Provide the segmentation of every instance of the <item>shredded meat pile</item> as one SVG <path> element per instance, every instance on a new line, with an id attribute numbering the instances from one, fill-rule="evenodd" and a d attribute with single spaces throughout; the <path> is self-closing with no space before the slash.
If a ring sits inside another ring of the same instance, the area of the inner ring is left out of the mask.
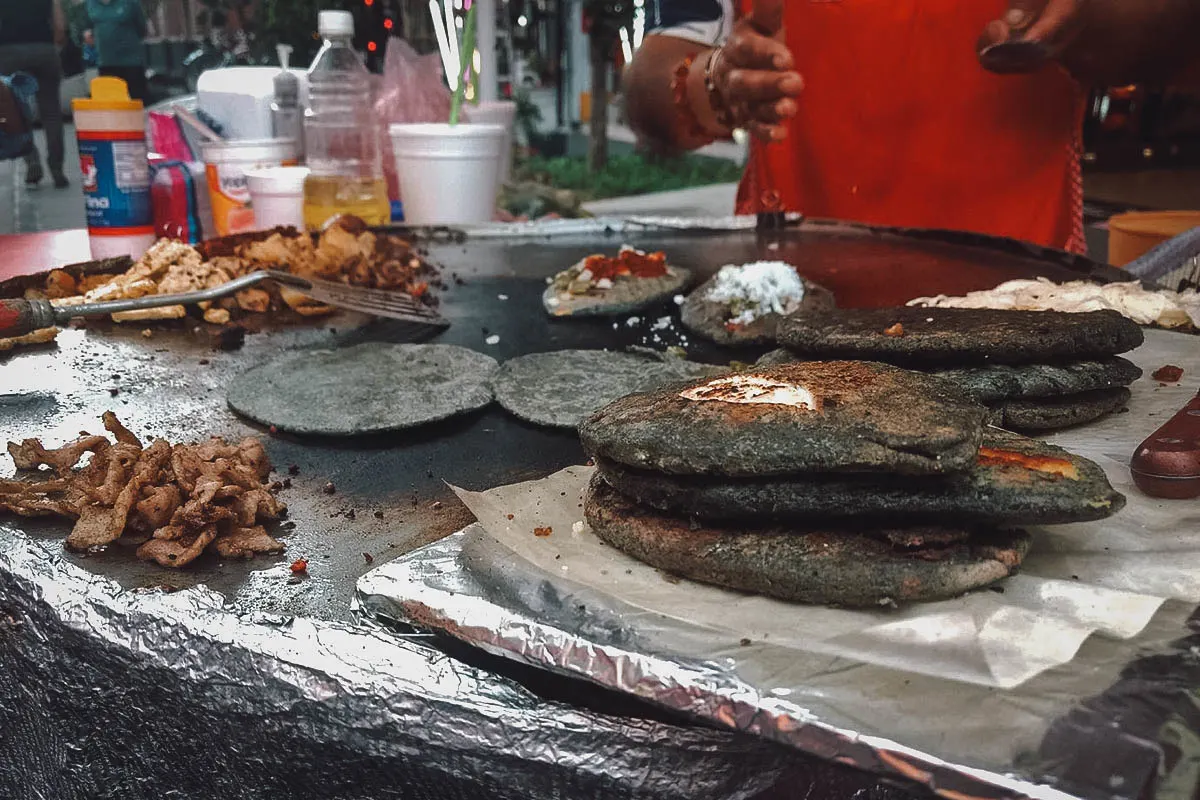
<path id="1" fill-rule="evenodd" d="M 24 516 L 61 516 L 76 520 L 65 545 L 75 551 L 91 551 L 122 539 L 139 544 L 137 556 L 170 567 L 183 567 L 207 550 L 226 558 L 249 558 L 258 553 L 281 553 L 285 546 L 268 534 L 263 524 L 278 520 L 287 508 L 273 495 L 279 484 L 264 483 L 272 469 L 261 443 L 251 436 L 234 445 L 215 437 L 204 443 L 173 445 L 159 438 L 146 446 L 109 411 L 103 415 L 104 428 L 115 438 L 87 434 L 56 449 L 47 449 L 37 438 L 7 445 L 18 471 L 35 472 L 37 480 L 0 480 L 0 509 Z M 86 465 L 78 466 L 88 452 L 92 456 Z"/>
<path id="2" fill-rule="evenodd" d="M 194 247 L 178 241 L 160 239 L 122 275 L 93 276 L 78 280 L 62 270 L 50 271 L 42 288 L 27 290 L 26 296 L 50 299 L 56 305 L 65 306 L 159 294 L 174 294 L 217 287 L 235 278 L 262 269 L 278 269 L 300 275 L 368 287 L 406 292 L 432 305 L 435 301 L 429 293 L 430 282 L 437 284 L 436 270 L 413 250 L 409 242 L 397 236 L 375 234 L 357 217 L 342 217 L 325 229 L 315 242 L 311 235 L 291 228 L 219 240 Z M 288 307 L 306 316 L 324 315 L 334 311 L 293 289 L 271 287 L 247 289 L 214 303 L 201 303 L 205 320 L 216 325 L 228 323 L 233 315 L 264 312 Z M 113 314 L 114 323 L 185 318 L 187 309 L 178 305 Z"/>
<path id="3" fill-rule="evenodd" d="M 394 235 L 378 235 L 370 230 L 360 218 L 343 216 L 323 230 L 316 242 L 309 236 L 289 231 L 277 230 L 265 239 L 251 240 L 236 246 L 234 256 L 262 268 L 285 269 L 295 274 L 373 288 L 400 291 L 432 301 L 427 293 L 431 280 L 437 280 L 434 269 L 415 252 L 406 240 Z"/>

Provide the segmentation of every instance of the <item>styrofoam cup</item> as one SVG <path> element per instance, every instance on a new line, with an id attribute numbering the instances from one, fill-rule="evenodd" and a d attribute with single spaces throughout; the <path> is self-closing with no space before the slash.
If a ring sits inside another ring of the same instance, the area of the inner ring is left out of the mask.
<path id="1" fill-rule="evenodd" d="M 425 124 L 394 124 L 389 127 L 406 223 L 420 225 L 466 224 L 487 222 L 493 219 L 498 188 L 499 169 L 505 138 L 505 128 L 496 124 L 462 124 L 429 123 Z"/>
<path id="2" fill-rule="evenodd" d="M 514 134 L 517 106 L 516 102 L 505 100 L 484 101 L 475 106 L 468 106 L 467 111 L 467 120 L 472 124 L 499 124 L 505 128 L 506 134 L 499 176 L 499 181 L 501 188 L 509 180 L 512 165 Z"/>
<path id="3" fill-rule="evenodd" d="M 226 140 L 205 142 L 201 147 L 206 169 L 214 226 L 219 237 L 246 232 L 254 229 L 255 221 L 246 175 L 250 171 L 267 167 L 296 165 L 297 161 L 297 143 L 290 139 L 275 138 L 259 140 Z"/>
<path id="4" fill-rule="evenodd" d="M 287 166 L 283 167 L 268 167 L 250 170 L 246 175 L 256 227 L 261 230 L 282 226 L 293 226 L 300 230 L 305 230 L 303 211 L 304 184 L 309 172 L 308 167 Z"/>

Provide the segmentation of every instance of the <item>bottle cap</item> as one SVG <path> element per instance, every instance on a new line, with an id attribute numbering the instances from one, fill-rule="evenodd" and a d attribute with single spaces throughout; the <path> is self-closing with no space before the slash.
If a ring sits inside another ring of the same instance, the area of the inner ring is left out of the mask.
<path id="1" fill-rule="evenodd" d="M 335 36 L 352 36 L 354 32 L 354 22 L 352 14 L 348 11 L 334 10 L 324 10 L 319 12 L 318 19 L 318 32 L 324 38 Z"/>
<path id="2" fill-rule="evenodd" d="M 114 77 L 102 76 L 93 79 L 90 84 L 91 96 L 83 98 L 76 98 L 72 100 L 72 109 L 76 111 L 123 111 L 140 110 L 144 107 L 142 101 L 130 98 L 127 85 L 124 80 Z"/>

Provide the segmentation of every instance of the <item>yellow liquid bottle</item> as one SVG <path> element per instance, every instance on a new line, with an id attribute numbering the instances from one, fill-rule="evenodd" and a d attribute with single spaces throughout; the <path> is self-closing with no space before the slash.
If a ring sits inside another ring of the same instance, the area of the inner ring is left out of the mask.
<path id="1" fill-rule="evenodd" d="M 385 178 L 363 178 L 341 175 L 311 175 L 305 180 L 303 213 L 306 227 L 313 231 L 320 231 L 330 218 L 340 214 L 352 215 L 362 219 L 370 226 L 381 226 L 389 224 L 391 219 L 391 209 Z"/>
<path id="2" fill-rule="evenodd" d="M 325 41 L 308 72 L 309 106 L 304 122 L 306 158 L 310 171 L 304 186 L 303 214 L 306 228 L 319 231 L 331 217 L 342 214 L 358 216 L 371 226 L 387 225 L 391 221 L 390 205 L 378 141 L 380 125 L 373 108 L 370 74 L 352 46 L 354 23 L 352 15 L 347 11 L 323 10 L 318 14 L 318 30 Z"/>

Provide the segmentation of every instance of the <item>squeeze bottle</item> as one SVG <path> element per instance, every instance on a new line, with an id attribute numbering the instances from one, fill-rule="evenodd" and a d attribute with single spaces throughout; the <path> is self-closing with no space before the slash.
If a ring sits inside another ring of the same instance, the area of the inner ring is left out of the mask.
<path id="1" fill-rule="evenodd" d="M 91 96 L 71 100 L 76 129 L 92 258 L 100 259 L 124 255 L 139 258 L 155 241 L 150 189 L 151 179 L 145 136 L 145 117 L 142 101 L 130 99 L 125 81 L 112 77 L 97 77 L 91 81 Z"/>

